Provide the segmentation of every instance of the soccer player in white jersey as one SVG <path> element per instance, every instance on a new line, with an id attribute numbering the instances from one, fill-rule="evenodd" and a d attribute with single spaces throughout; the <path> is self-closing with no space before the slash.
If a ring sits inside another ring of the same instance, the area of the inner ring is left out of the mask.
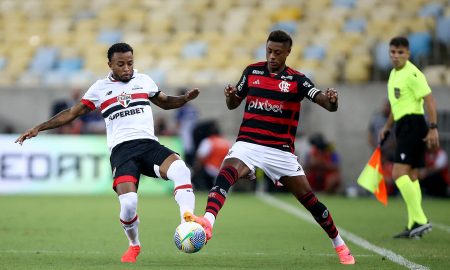
<path id="1" fill-rule="evenodd" d="M 184 222 L 182 214 L 187 211 L 193 211 L 195 206 L 195 198 L 192 187 L 190 171 L 177 153 L 161 145 L 154 133 L 154 124 L 151 103 L 165 110 L 178 108 L 199 96 L 199 89 L 195 88 L 179 96 L 169 96 L 160 90 L 149 76 L 138 73 L 133 69 L 133 50 L 131 46 L 125 43 L 118 43 L 111 46 L 107 52 L 108 62 L 111 71 L 107 78 L 95 82 L 88 90 L 79 103 L 59 113 L 48 120 L 32 128 L 20 135 L 15 142 L 22 145 L 24 141 L 36 136 L 41 131 L 57 128 L 69 123 L 78 117 L 98 108 L 101 112 L 105 120 L 107 131 L 107 142 L 111 153 L 110 160 L 114 180 L 113 187 L 117 194 L 120 202 L 120 222 L 129 241 L 129 247 L 121 258 L 122 262 L 134 263 L 140 252 L 141 246 L 138 235 L 139 219 L 137 213 L 137 192 L 141 173 L 151 177 L 159 177 L 174 181 L 174 197 L 179 206 L 181 222 Z"/>

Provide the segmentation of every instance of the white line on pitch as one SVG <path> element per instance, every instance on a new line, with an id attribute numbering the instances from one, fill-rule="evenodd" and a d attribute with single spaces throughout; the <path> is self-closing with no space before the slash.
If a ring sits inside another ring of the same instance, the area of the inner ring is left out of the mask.
<path id="1" fill-rule="evenodd" d="M 358 236 L 338 226 L 339 233 L 345 238 L 352 242 L 356 245 L 385 257 L 395 263 L 403 266 L 409 269 L 414 270 L 429 270 L 429 268 L 425 266 L 418 264 L 408 260 L 402 256 L 393 252 L 393 251 L 377 246 Z M 268 195 L 264 193 L 258 192 L 257 195 L 260 199 L 273 206 L 275 206 L 287 212 L 308 222 L 313 224 L 317 224 L 310 214 L 303 211 L 298 207 L 294 207 L 294 206 L 288 203 L 282 201 L 272 196 Z"/>
<path id="2" fill-rule="evenodd" d="M 431 223 L 433 227 L 433 228 L 437 228 L 444 231 L 448 233 L 450 233 L 450 226 L 444 225 L 445 224 L 436 223 L 432 221 Z"/>

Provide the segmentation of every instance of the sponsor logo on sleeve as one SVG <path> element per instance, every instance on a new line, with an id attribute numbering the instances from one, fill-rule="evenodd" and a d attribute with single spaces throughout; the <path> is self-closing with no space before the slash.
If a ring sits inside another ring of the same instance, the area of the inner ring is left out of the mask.
<path id="1" fill-rule="evenodd" d="M 245 74 L 242 78 L 242 79 L 237 88 L 238 91 L 241 91 L 243 87 L 246 82 L 246 76 Z"/>
<path id="2" fill-rule="evenodd" d="M 312 86 L 308 81 L 304 81 L 306 82 L 303 82 L 303 86 L 307 88 L 311 88 Z"/>

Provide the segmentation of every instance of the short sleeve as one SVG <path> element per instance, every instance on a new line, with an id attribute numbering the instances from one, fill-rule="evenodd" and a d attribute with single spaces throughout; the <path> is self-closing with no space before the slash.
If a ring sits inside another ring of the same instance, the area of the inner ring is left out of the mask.
<path id="1" fill-rule="evenodd" d="M 96 82 L 90 87 L 84 95 L 81 100 L 81 102 L 93 110 L 94 110 L 100 106 L 100 104 L 98 92 L 98 82 Z"/>
<path id="2" fill-rule="evenodd" d="M 428 84 L 426 79 L 423 73 L 419 71 L 415 72 L 413 72 L 413 73 L 410 77 L 409 82 L 409 86 L 412 90 L 416 99 L 420 99 L 426 96 L 431 93 L 431 89 Z"/>
<path id="3" fill-rule="evenodd" d="M 143 74 L 144 79 L 146 87 L 147 87 L 149 96 L 150 98 L 154 96 L 159 92 L 159 88 L 158 87 L 151 77 L 147 75 Z"/>
<path id="4" fill-rule="evenodd" d="M 237 91 L 236 95 L 241 98 L 245 98 L 247 96 L 248 90 L 248 78 L 249 68 L 251 67 L 247 67 L 243 72 L 240 79 L 236 85 Z"/>
<path id="5" fill-rule="evenodd" d="M 301 100 L 305 97 L 310 100 L 314 102 L 315 97 L 321 92 L 319 89 L 315 88 L 314 84 L 308 77 L 304 76 L 299 76 L 297 82 L 298 80 L 298 93 L 300 97 Z"/>

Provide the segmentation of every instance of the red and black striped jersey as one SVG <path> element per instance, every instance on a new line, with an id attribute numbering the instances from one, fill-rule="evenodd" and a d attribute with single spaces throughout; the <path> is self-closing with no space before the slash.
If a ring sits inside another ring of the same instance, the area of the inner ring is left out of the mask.
<path id="1" fill-rule="evenodd" d="M 295 148 L 294 143 L 300 116 L 301 101 L 305 97 L 312 101 L 320 92 L 309 79 L 303 74 L 291 68 L 287 67 L 279 74 L 271 74 L 267 67 L 267 62 L 259 62 L 250 65 L 245 69 L 239 81 L 236 86 L 237 90 L 236 95 L 240 98 L 246 98 L 245 109 L 237 140 L 253 143 L 294 153 Z"/>

